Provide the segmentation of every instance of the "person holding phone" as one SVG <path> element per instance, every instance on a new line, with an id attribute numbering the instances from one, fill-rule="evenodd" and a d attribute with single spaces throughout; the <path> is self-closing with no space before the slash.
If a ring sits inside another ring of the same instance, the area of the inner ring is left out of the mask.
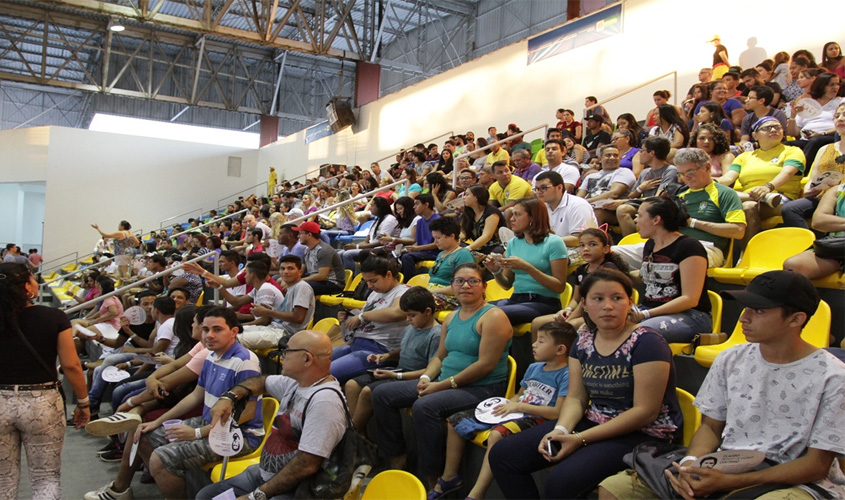
<path id="1" fill-rule="evenodd" d="M 602 268 L 590 273 L 580 286 L 586 324 L 580 328 L 569 358 L 569 391 L 558 418 L 528 429 L 495 444 L 489 452 L 490 467 L 505 498 L 540 498 L 540 493 L 531 474 L 556 463 L 545 481 L 545 498 L 579 498 L 592 491 L 601 480 L 628 467 L 621 458 L 639 444 L 648 441 L 671 441 L 682 428 L 683 418 L 676 394 L 675 370 L 669 346 L 658 332 L 630 321 L 633 287 L 629 278 L 619 271 Z"/>

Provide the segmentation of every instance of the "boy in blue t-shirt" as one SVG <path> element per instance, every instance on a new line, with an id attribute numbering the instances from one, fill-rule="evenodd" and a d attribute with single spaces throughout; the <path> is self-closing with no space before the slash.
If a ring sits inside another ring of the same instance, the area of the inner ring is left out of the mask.
<path id="1" fill-rule="evenodd" d="M 402 333 L 400 349 L 383 354 L 370 354 L 366 360 L 383 366 L 388 365 L 397 367 L 379 368 L 350 380 L 344 385 L 348 406 L 356 428 L 361 433 L 366 435 L 366 426 L 373 413 L 371 401 L 372 391 L 379 385 L 396 380 L 411 380 L 419 378 L 424 372 L 429 362 L 437 352 L 442 326 L 434 320 L 435 306 L 434 296 L 425 288 L 417 286 L 411 288 L 402 295 L 399 305 L 401 310 L 406 314 L 409 324 Z"/>
<path id="2" fill-rule="evenodd" d="M 568 359 L 570 349 L 577 336 L 575 329 L 567 323 L 549 322 L 542 326 L 538 332 L 537 339 L 532 345 L 535 362 L 529 366 L 520 384 L 521 388 L 508 402 L 494 409 L 493 415 L 500 416 L 512 413 L 525 413 L 524 417 L 494 425 L 482 423 L 475 418 L 475 409 L 459 412 L 447 418 L 450 424 L 447 439 L 446 465 L 443 474 L 428 498 L 438 498 L 463 486 L 458 473 L 463 452 L 467 440 L 472 440 L 478 432 L 491 429 L 486 443 L 488 452 L 496 442 L 512 434 L 535 426 L 548 420 L 557 418 L 568 391 L 569 380 Z M 476 482 L 467 497 L 478 500 L 483 498 L 494 478 L 490 469 L 487 453 L 484 460 Z"/>

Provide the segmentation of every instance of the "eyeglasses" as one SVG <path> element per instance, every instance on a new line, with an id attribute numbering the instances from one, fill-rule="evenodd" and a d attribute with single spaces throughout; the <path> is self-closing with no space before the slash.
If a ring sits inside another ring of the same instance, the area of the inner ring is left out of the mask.
<path id="1" fill-rule="evenodd" d="M 537 186 L 534 188 L 534 192 L 538 193 L 542 193 L 551 188 L 555 186 L 550 184 L 549 185 Z"/>
<path id="2" fill-rule="evenodd" d="M 690 170 L 686 172 L 677 172 L 677 176 L 680 180 L 681 179 L 692 177 L 695 173 L 701 169 L 701 167 L 697 167 L 695 168 Z"/>
<path id="3" fill-rule="evenodd" d="M 758 131 L 767 133 L 770 132 L 781 131 L 782 127 L 779 125 L 770 125 L 768 126 L 761 126 L 758 130 Z"/>
<path id="4" fill-rule="evenodd" d="M 280 355 L 282 359 L 285 359 L 288 354 L 295 352 L 305 352 L 309 354 L 312 354 L 306 349 L 289 349 L 287 348 L 282 350 Z"/>
<path id="5" fill-rule="evenodd" d="M 460 287 L 465 284 L 469 284 L 472 288 L 479 285 L 484 281 L 478 278 L 471 278 L 467 279 L 463 278 L 453 278 L 451 282 L 453 286 L 454 285 Z"/>

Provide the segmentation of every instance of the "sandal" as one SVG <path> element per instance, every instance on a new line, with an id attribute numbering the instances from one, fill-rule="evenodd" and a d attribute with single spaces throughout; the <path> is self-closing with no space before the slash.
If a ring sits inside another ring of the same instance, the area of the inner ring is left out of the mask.
<path id="1" fill-rule="evenodd" d="M 458 475 L 450 481 L 445 481 L 441 478 L 437 478 L 437 486 L 439 486 L 441 491 L 434 489 L 428 492 L 427 500 L 436 500 L 447 494 L 457 490 L 462 486 L 462 480 L 460 475 Z"/>

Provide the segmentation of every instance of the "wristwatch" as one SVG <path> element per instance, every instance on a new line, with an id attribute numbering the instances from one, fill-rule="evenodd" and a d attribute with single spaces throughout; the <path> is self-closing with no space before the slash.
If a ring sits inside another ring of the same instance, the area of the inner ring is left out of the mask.
<path id="1" fill-rule="evenodd" d="M 249 500 L 267 500 L 267 496 L 266 495 L 260 488 L 256 488 L 255 490 L 251 492 L 248 496 Z"/>
<path id="2" fill-rule="evenodd" d="M 231 400 L 235 404 L 238 400 L 237 396 L 231 391 L 226 391 L 217 399 L 221 399 L 225 398 Z"/>

